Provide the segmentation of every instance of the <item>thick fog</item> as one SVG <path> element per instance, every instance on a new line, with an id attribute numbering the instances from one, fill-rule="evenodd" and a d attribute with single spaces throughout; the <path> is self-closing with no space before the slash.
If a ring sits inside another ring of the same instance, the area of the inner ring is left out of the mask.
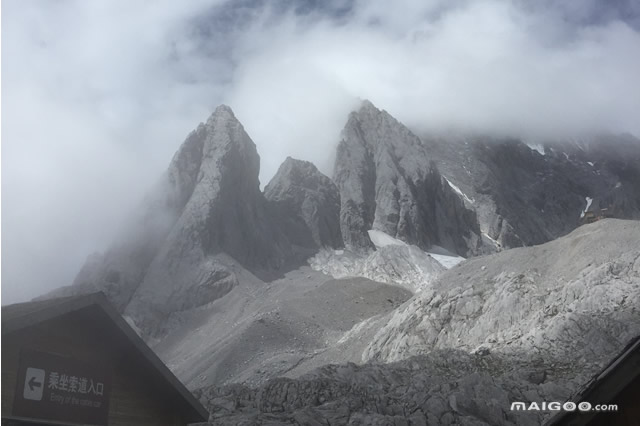
<path id="1" fill-rule="evenodd" d="M 458 129 L 533 137 L 561 137 L 603 131 L 640 133 L 640 4 L 636 0 L 567 2 L 547 0 L 539 2 L 493 0 L 317 1 L 129 1 L 99 0 L 53 1 L 13 0 L 2 4 L 2 304 L 25 300 L 71 282 L 87 255 L 108 245 L 119 224 L 163 170 L 186 135 L 222 102 L 231 106 L 255 142 L 262 160 L 261 181 L 264 185 L 287 155 L 313 161 L 326 173 L 331 174 L 332 155 L 348 113 L 365 97 L 416 130 Z"/>

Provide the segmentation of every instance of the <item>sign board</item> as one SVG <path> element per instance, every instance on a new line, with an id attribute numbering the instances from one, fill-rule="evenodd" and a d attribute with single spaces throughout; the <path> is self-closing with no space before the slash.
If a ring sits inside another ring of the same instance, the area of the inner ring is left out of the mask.
<path id="1" fill-rule="evenodd" d="M 109 400 L 111 388 L 110 371 L 103 366 L 88 364 L 72 358 L 42 352 L 22 351 L 18 369 L 17 385 L 13 408 L 13 415 L 27 418 L 49 420 L 100 426 L 107 425 Z"/>

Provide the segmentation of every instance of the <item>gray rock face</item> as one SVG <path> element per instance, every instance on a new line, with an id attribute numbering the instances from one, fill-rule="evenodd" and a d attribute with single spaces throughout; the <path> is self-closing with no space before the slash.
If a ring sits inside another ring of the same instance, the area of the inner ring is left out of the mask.
<path id="1" fill-rule="evenodd" d="M 614 218 L 640 219 L 640 140 L 630 136 L 601 135 L 580 141 L 558 141 L 541 144 L 526 143 L 521 140 L 462 135 L 424 135 L 422 139 L 442 174 L 464 194 L 467 206 L 477 212 L 482 232 L 497 242 L 498 249 L 545 243 L 566 234 L 579 226 L 582 212 L 586 206 L 588 197 L 593 200 L 593 207 L 608 207 Z"/>
<path id="2" fill-rule="evenodd" d="M 191 388 L 230 383 L 242 383 L 254 386 L 262 384 L 271 378 L 287 375 L 295 377 L 331 362 L 360 361 L 364 347 L 379 328 L 374 321 L 381 316 L 388 314 L 411 297 L 411 292 L 398 286 L 385 284 L 362 278 L 348 278 L 336 280 L 306 267 L 289 272 L 281 279 L 265 284 L 247 272 L 237 271 L 238 284 L 228 293 L 208 305 L 176 313 L 172 317 L 172 330 L 153 348 L 180 379 Z"/>
<path id="3" fill-rule="evenodd" d="M 610 219 L 583 226 L 566 236 L 540 246 L 513 249 L 492 255 L 468 260 L 446 272 L 428 289 L 416 295 L 412 301 L 400 308 L 378 333 L 365 352 L 364 359 L 390 362 L 425 353 L 438 348 L 453 348 L 472 351 L 480 347 L 505 353 L 516 351 L 543 356 L 550 364 L 553 360 L 574 358 L 578 354 L 591 360 L 602 360 L 609 357 L 640 332 L 640 246 L 640 222 Z"/>
<path id="4" fill-rule="evenodd" d="M 323 272 L 336 278 L 359 276 L 368 278 L 374 281 L 397 285 L 406 288 L 414 293 L 429 287 L 432 281 L 445 271 L 444 267 L 429 255 L 416 247 L 407 245 L 401 246 L 392 245 L 381 247 L 365 256 L 349 252 L 338 254 L 331 250 L 322 250 L 310 259 L 309 263 L 313 269 Z"/>
<path id="5" fill-rule="evenodd" d="M 609 208 L 613 217 L 631 219 L 640 219 L 640 139 L 629 135 L 602 135 L 590 141 L 575 145 L 570 158 L 576 162 L 585 162 L 591 167 L 587 173 L 590 177 L 589 182 L 589 196 L 594 199 L 594 206 L 601 208 Z"/>
<path id="6" fill-rule="evenodd" d="M 424 249 L 436 244 L 462 255 L 474 254 L 482 247 L 479 226 L 474 212 L 466 208 L 462 200 L 441 176 L 418 137 L 387 113 L 376 109 L 370 102 L 365 101 L 359 111 L 350 114 L 337 150 L 334 179 L 340 191 L 341 201 L 341 228 L 345 246 L 353 250 L 366 250 L 373 247 L 366 231 L 373 229 L 382 231 L 391 236 Z"/>
<path id="7" fill-rule="evenodd" d="M 365 364 L 328 365 L 295 378 L 276 378 L 254 387 L 240 385 L 203 387 L 195 392 L 211 410 L 210 424 L 221 425 L 233 424 L 434 425 L 449 424 L 472 425 L 539 425 L 553 412 L 518 412 L 509 410 L 511 402 L 564 401 L 613 358 L 640 330 L 640 247 L 640 222 L 608 219 L 584 226 L 564 237 L 537 247 L 516 248 L 488 256 L 468 260 L 444 273 L 437 281 L 392 312 L 378 319 L 378 331 L 364 353 Z"/>
<path id="8" fill-rule="evenodd" d="M 278 270 L 291 255 L 290 246 L 284 235 L 272 225 L 266 201 L 259 188 L 259 159 L 255 145 L 229 107 L 219 106 L 207 121 L 189 135 L 174 157 L 167 171 L 119 241 L 102 256 L 94 257 L 82 270 L 69 291 L 76 292 L 88 287 L 105 291 L 127 315 L 133 317 L 142 329 L 155 329 L 173 312 L 205 304 L 222 296 L 238 283 L 225 254 L 230 256 L 246 268 L 254 272 Z"/>
<path id="9" fill-rule="evenodd" d="M 240 385 L 199 389 L 195 393 L 211 412 L 210 425 L 252 424 L 307 425 L 484 425 L 498 426 L 539 425 L 549 413 L 541 412 L 509 411 L 511 401 L 565 401 L 580 381 L 585 379 L 594 369 L 575 368 L 570 362 L 557 364 L 554 374 L 546 376 L 544 364 L 527 363 L 520 358 L 495 355 L 475 355 L 453 350 L 440 350 L 427 355 L 392 364 L 342 365 L 329 365 L 294 380 L 285 378 L 274 379 L 255 389 Z M 531 380 L 530 376 L 544 376 L 545 380 Z"/>
<path id="10" fill-rule="evenodd" d="M 336 185 L 327 177 L 318 171 L 312 163 L 287 157 L 276 174 L 265 188 L 264 194 L 272 210 L 272 216 L 280 225 L 291 243 L 302 247 L 313 248 L 329 247 L 338 248 L 342 246 L 342 240 L 339 217 L 340 209 L 340 197 Z"/>
<path id="11" fill-rule="evenodd" d="M 338 151 L 333 183 L 310 163 L 287 159 L 262 194 L 259 189 L 257 149 L 229 108 L 221 107 L 185 139 L 165 175 L 107 253 L 91 257 L 72 285 L 57 294 L 103 290 L 148 338 L 161 358 L 212 409 L 213 424 L 510 425 L 541 424 L 543 414 L 508 412 L 510 401 L 562 401 L 640 330 L 640 222 L 607 220 L 577 228 L 588 197 L 599 207 L 610 206 L 616 215 L 640 218 L 640 157 L 636 138 L 623 139 L 607 150 L 603 144 L 548 145 L 543 149 L 515 140 L 420 139 L 386 113 L 365 102 L 360 110 L 350 115 Z M 541 243 L 568 233 L 565 237 L 537 246 L 507 250 L 494 255 L 469 259 L 454 267 L 447 250 L 422 251 L 436 244 L 462 255 L 478 254 L 492 243 L 496 249 Z M 317 254 L 309 260 L 312 267 L 287 270 L 285 263 L 301 252 Z M 286 272 L 275 281 L 262 274 Z M 365 365 L 326 365 L 362 361 Z M 345 278 L 334 281 L 322 273 Z"/>
<path id="12" fill-rule="evenodd" d="M 96 253 L 90 256 L 79 272 L 71 286 L 56 290 L 50 295 L 58 296 L 97 291 L 103 291 L 120 311 L 124 311 L 138 287 L 143 280 L 151 263 L 177 221 L 195 189 L 202 160 L 202 152 L 207 129 L 202 125 L 190 133 L 175 155 L 168 169 L 126 224 L 109 249 L 104 253 Z"/>

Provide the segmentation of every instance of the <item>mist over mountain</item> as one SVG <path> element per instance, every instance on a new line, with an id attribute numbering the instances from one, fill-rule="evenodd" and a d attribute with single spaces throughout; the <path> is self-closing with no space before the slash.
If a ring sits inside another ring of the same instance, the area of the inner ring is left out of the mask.
<path id="1" fill-rule="evenodd" d="M 104 254 L 91 255 L 71 286 L 57 292 L 72 293 L 104 290 L 121 310 L 143 322 L 137 327 L 154 335 L 161 332 L 171 313 L 204 305 L 225 295 L 238 284 L 237 266 L 262 280 L 271 281 L 307 263 L 307 259 L 325 249 L 343 249 L 364 257 L 388 244 L 415 246 L 423 251 L 467 257 L 551 241 L 580 226 L 588 209 L 606 209 L 611 217 L 640 219 L 640 141 L 630 136 L 603 135 L 580 141 L 555 141 L 535 145 L 516 139 L 497 139 L 484 136 L 426 136 L 422 139 L 386 112 L 366 100 L 348 118 L 337 147 L 333 179 L 321 174 L 313 163 L 287 158 L 263 192 L 259 187 L 260 158 L 254 143 L 229 107 L 220 105 L 207 121 L 190 133 L 153 190 L 147 195 L 125 229 Z"/>
<path id="2" fill-rule="evenodd" d="M 144 198 L 125 231 L 103 253 L 90 256 L 71 285 L 57 289 L 44 298 L 103 291 L 132 325 L 211 410 L 213 424 L 288 422 L 317 416 L 338 424 L 399 420 L 439 422 L 467 418 L 486 424 L 537 424 L 545 414 L 498 416 L 494 410 L 523 394 L 566 400 L 584 380 L 640 332 L 636 313 L 640 305 L 639 247 L 640 217 L 640 141 L 631 136 L 601 135 L 579 140 L 548 140 L 538 145 L 522 139 L 463 134 L 417 134 L 368 100 L 349 115 L 337 145 L 333 179 L 321 173 L 312 163 L 288 157 L 262 192 L 259 186 L 260 157 L 250 136 L 228 105 L 219 106 L 210 117 L 187 136 L 153 190 Z M 570 366 L 564 361 L 569 354 L 585 355 Z M 425 375 L 410 376 L 412 370 L 431 371 L 427 387 Z M 361 396 L 361 390 L 381 381 L 386 383 Z M 382 397 L 373 415 L 368 407 Z M 473 390 L 483 387 L 483 397 Z"/>
<path id="3" fill-rule="evenodd" d="M 640 9 L 634 0 L 598 1 L 445 0 L 411 1 L 212 0 L 141 2 L 13 2 L 3 7 L 3 216 L 2 303 L 103 292 L 121 315 L 210 412 L 209 424 L 462 425 L 537 425 L 549 419 L 551 412 L 509 412 L 511 401 L 567 401 L 640 332 L 640 84 Z"/>
<path id="4" fill-rule="evenodd" d="M 402 2 L 391 8 L 383 1 L 247 1 L 197 0 L 184 5 L 165 0 L 153 6 L 140 2 L 16 2 L 5 4 L 3 23 L 3 142 L 5 282 L 3 294 L 7 301 L 24 300 L 71 281 L 89 252 L 107 245 L 163 170 L 181 139 L 220 104 L 230 105 L 254 140 L 262 158 L 260 181 L 263 188 L 287 156 L 313 162 L 322 174 L 332 176 L 336 143 L 350 111 L 356 109 L 361 99 L 369 99 L 421 136 L 426 131 L 468 131 L 492 136 L 534 139 L 582 137 L 601 132 L 640 134 L 637 117 L 640 95 L 635 81 L 640 71 L 638 12 L 634 1 L 587 1 L 574 5 L 555 0 L 535 2 L 481 0 Z"/>

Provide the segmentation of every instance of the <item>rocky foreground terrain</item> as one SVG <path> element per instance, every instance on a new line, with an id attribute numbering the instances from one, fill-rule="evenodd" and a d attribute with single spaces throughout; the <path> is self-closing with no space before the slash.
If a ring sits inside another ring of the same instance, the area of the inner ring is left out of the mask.
<path id="1" fill-rule="evenodd" d="M 404 425 L 408 424 L 513 425 L 540 424 L 549 413 L 518 413 L 509 411 L 511 401 L 565 401 L 633 337 L 640 333 L 640 223 L 635 221 L 605 220 L 583 227 L 560 239 L 538 246 L 511 250 L 465 261 L 441 275 L 433 284 L 390 313 L 377 319 L 377 332 L 362 353 L 361 366 L 353 363 L 325 366 L 295 379 L 275 378 L 258 387 L 235 385 L 204 387 L 196 392 L 213 412 L 213 424 L 319 424 Z"/>
<path id="2" fill-rule="evenodd" d="M 539 424 L 546 414 L 510 413 L 510 401 L 563 400 L 640 331 L 640 142 L 631 136 L 602 135 L 573 141 L 531 141 L 468 135 L 418 135 L 368 101 L 349 115 L 339 141 L 332 178 L 324 175 L 310 162 L 287 158 L 263 191 L 258 180 L 260 160 L 254 143 L 230 108 L 222 105 L 182 143 L 168 169 L 106 251 L 91 255 L 73 283 L 44 297 L 103 291 L 130 323 L 189 388 L 211 409 L 213 424 Z M 581 226 L 588 209 L 616 217 Z"/>

